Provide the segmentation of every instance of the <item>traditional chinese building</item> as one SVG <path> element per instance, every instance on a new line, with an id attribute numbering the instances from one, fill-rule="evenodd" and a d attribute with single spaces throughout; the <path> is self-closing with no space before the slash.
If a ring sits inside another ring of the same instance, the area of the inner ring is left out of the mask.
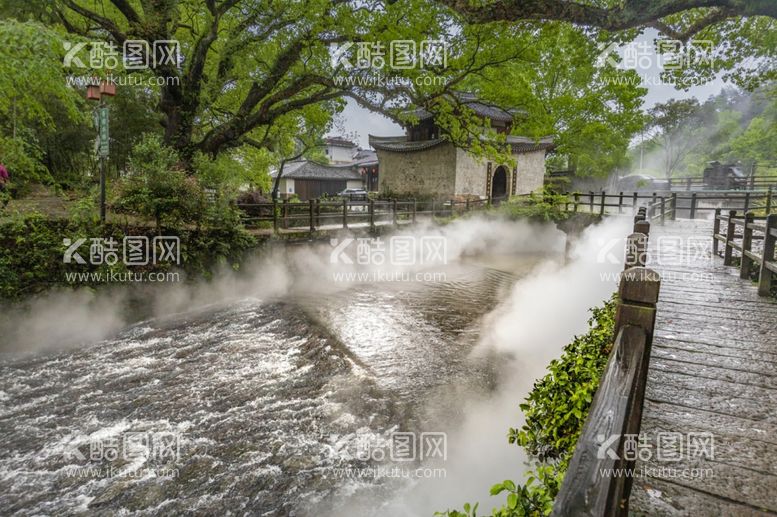
<path id="1" fill-rule="evenodd" d="M 418 110 L 412 113 L 419 122 L 407 127 L 405 136 L 391 137 L 369 136 L 370 145 L 376 150 L 380 166 L 379 190 L 385 194 L 432 196 L 442 198 L 448 198 L 460 196 L 499 200 L 511 195 L 528 193 L 542 188 L 545 171 L 545 154 L 554 146 L 550 137 L 539 140 L 510 135 L 514 113 L 479 102 L 473 96 L 462 94 L 459 99 L 479 117 L 489 121 L 491 128 L 506 135 L 506 142 L 510 148 L 515 165 L 502 164 L 479 158 L 443 139 L 432 113 L 425 110 Z"/>
<path id="2" fill-rule="evenodd" d="M 354 160 L 354 155 L 357 153 L 358 149 L 357 145 L 344 137 L 329 137 L 325 139 L 325 152 L 330 164 L 339 164 L 352 163 Z"/>
<path id="3" fill-rule="evenodd" d="M 363 188 L 363 176 L 354 168 L 353 164 L 337 165 L 322 164 L 308 160 L 301 160 L 286 163 L 283 168 L 279 185 L 279 193 L 284 199 L 296 195 L 303 200 L 314 199 L 324 195 L 330 196 L 335 195 L 347 188 Z M 270 176 L 274 179 L 279 171 L 273 171 Z"/>

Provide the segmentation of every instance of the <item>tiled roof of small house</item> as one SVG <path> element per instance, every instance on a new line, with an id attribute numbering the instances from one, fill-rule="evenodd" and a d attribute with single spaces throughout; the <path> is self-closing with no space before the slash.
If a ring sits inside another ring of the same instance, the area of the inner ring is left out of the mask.
<path id="1" fill-rule="evenodd" d="M 398 152 L 410 152 L 419 151 L 432 148 L 446 141 L 442 138 L 419 141 L 408 141 L 405 136 L 400 136 L 384 137 L 369 135 L 369 142 L 372 147 L 379 150 Z M 506 138 L 506 143 L 511 144 L 512 152 L 519 153 L 523 153 L 541 150 L 551 150 L 554 146 L 552 137 L 544 137 L 538 140 L 530 138 L 518 136 L 508 135 Z"/>
<path id="2" fill-rule="evenodd" d="M 468 93 L 457 93 L 456 96 L 459 102 L 473 111 L 477 116 L 494 120 L 506 122 L 512 122 L 514 116 L 517 110 L 507 110 L 497 106 L 480 101 L 475 95 Z M 404 113 L 414 116 L 421 121 L 434 117 L 433 113 L 421 108 L 420 109 L 410 110 Z"/>
<path id="3" fill-rule="evenodd" d="M 506 142 L 511 145 L 513 153 L 522 153 L 543 150 L 550 150 L 554 148 L 553 137 L 549 136 L 543 137 L 537 140 L 531 138 L 519 136 L 508 135 L 506 138 Z"/>
<path id="4" fill-rule="evenodd" d="M 282 178 L 297 179 L 341 180 L 358 180 L 362 179 L 361 175 L 352 168 L 353 164 L 341 165 L 327 165 L 305 160 L 286 163 L 283 168 Z M 274 177 L 277 173 L 277 170 L 270 175 Z"/>
<path id="5" fill-rule="evenodd" d="M 324 140 L 326 144 L 329 145 L 348 148 L 357 148 L 356 144 L 347 139 L 343 137 L 328 137 Z"/>
<path id="6" fill-rule="evenodd" d="M 378 164 L 378 160 L 377 155 L 375 151 L 370 149 L 360 149 L 356 154 L 352 165 L 357 166 L 367 166 L 374 165 Z"/>
<path id="7" fill-rule="evenodd" d="M 400 152 L 408 152 L 424 150 L 441 144 L 444 140 L 440 138 L 431 140 L 417 141 L 408 141 L 406 136 L 391 136 L 385 137 L 369 135 L 369 142 L 371 146 L 377 150 L 382 150 Z"/>

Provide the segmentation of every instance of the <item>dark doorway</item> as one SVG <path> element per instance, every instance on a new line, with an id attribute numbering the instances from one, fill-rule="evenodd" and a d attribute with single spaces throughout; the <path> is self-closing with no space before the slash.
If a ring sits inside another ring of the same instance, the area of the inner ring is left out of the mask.
<path id="1" fill-rule="evenodd" d="M 494 173 L 492 181 L 491 197 L 493 202 L 497 203 L 507 198 L 507 169 L 503 166 L 499 166 Z"/>

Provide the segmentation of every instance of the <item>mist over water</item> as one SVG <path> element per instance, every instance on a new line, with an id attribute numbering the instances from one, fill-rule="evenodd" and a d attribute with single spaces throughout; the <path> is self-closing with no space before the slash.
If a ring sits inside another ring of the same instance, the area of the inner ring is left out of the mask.
<path id="1" fill-rule="evenodd" d="M 612 221 L 589 229 L 576 248 L 576 258 L 563 265 L 564 235 L 554 227 L 476 218 L 412 230 L 415 237 L 438 235 L 446 240 L 447 263 L 403 267 L 402 271 L 444 273 L 434 282 L 334 282 L 333 271 L 376 272 L 388 266 L 332 263 L 330 243 L 313 243 L 268 251 L 238 272 L 221 271 L 207 284 L 155 286 L 149 290 L 144 309 L 155 317 L 134 323 L 128 308 L 126 288 L 56 293 L 35 300 L 26 311 L 13 312 L 0 329 L 0 440 L 0 508 L 25 514 L 89 511 L 108 513 L 124 510 L 143 514 L 234 511 L 273 515 L 425 515 L 476 500 L 489 511 L 488 489 L 494 482 L 522 476 L 522 449 L 506 444 L 507 428 L 520 425 L 519 404 L 547 364 L 575 334 L 584 331 L 588 308 L 609 297 L 616 286 L 600 279 L 600 272 L 619 269 L 617 264 L 597 263 L 597 252 L 603 240 L 627 234 L 627 222 Z M 376 462 L 350 457 L 359 440 L 384 445 L 395 431 L 447 433 L 447 460 L 428 463 L 446 470 L 443 479 L 349 478 L 332 475 L 336 467 L 374 467 Z M 178 460 L 139 459 L 137 465 L 118 464 L 152 472 L 144 477 L 70 476 L 67 469 L 87 464 L 106 467 L 109 462 L 88 460 L 90 443 L 130 432 L 176 432 L 182 437 Z M 174 479 L 153 476 L 163 468 L 178 469 Z M 74 448 L 86 454 L 86 462 L 70 454 Z"/>

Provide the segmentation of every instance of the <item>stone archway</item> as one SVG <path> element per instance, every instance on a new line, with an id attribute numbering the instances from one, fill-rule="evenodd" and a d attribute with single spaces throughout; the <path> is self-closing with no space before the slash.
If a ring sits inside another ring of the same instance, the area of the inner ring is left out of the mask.
<path id="1" fill-rule="evenodd" d="M 493 175 L 491 186 L 491 196 L 492 202 L 498 203 L 508 197 L 508 169 L 504 166 L 498 166 Z"/>

